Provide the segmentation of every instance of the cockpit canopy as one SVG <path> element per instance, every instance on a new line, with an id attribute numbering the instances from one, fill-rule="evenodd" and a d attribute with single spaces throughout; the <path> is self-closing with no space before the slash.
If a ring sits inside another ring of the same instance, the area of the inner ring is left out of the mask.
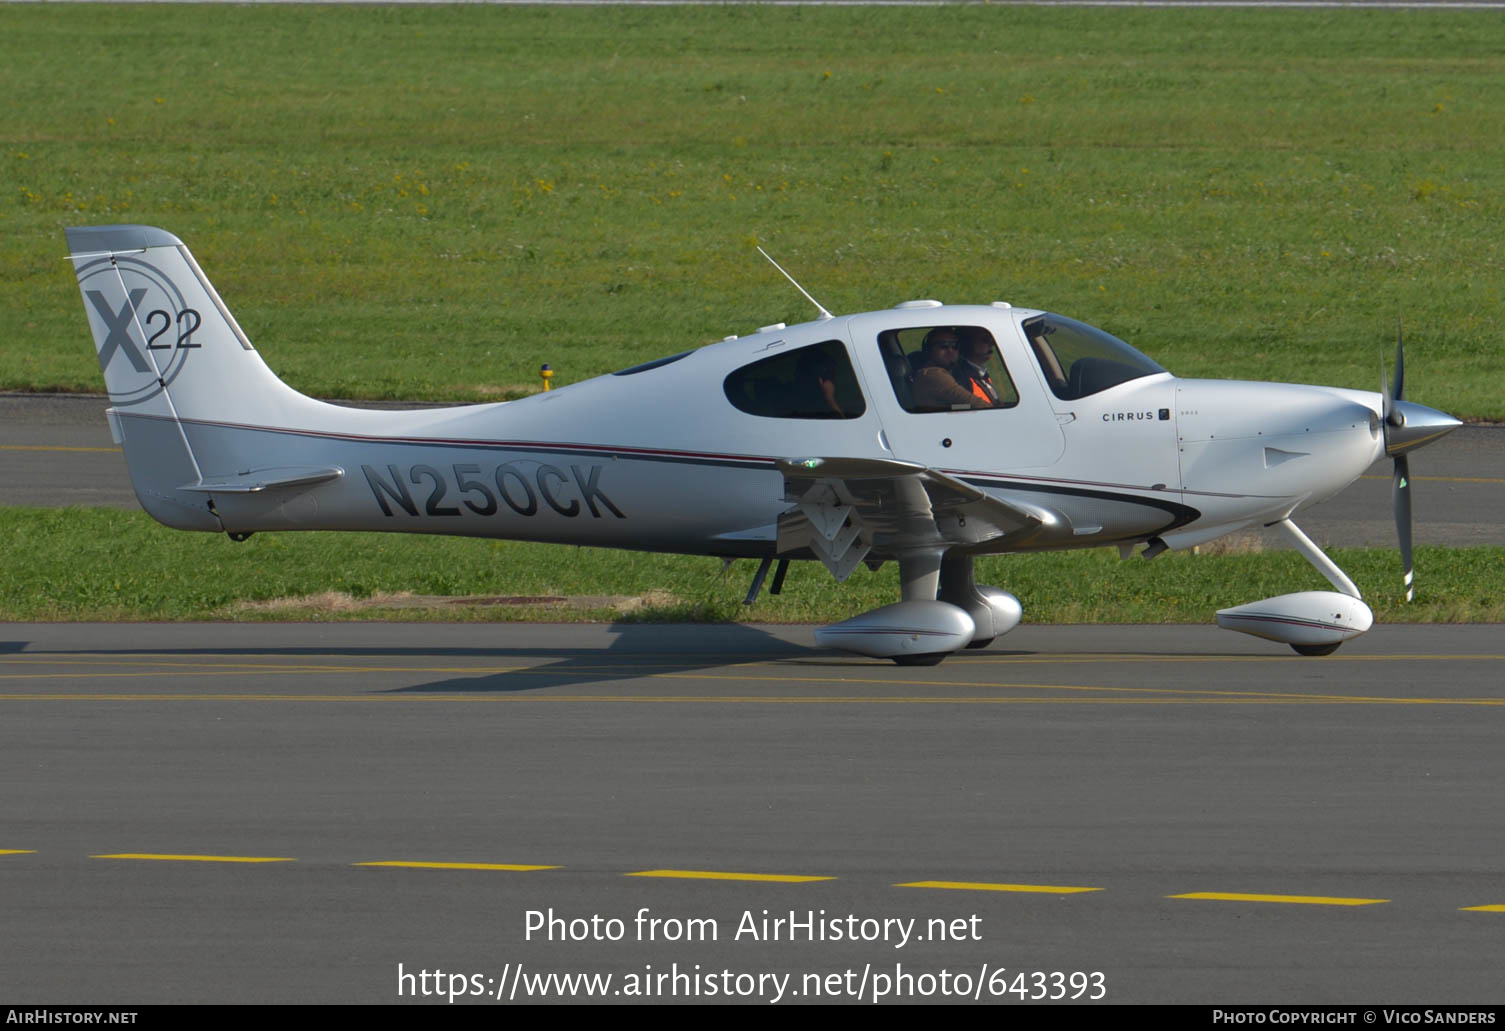
<path id="1" fill-rule="evenodd" d="M 1058 399 L 1073 400 L 1097 393 L 1133 379 L 1166 372 L 1162 367 L 1123 341 L 1093 326 L 1059 315 L 1047 313 L 1024 321 L 1022 327 L 1050 388 Z"/>

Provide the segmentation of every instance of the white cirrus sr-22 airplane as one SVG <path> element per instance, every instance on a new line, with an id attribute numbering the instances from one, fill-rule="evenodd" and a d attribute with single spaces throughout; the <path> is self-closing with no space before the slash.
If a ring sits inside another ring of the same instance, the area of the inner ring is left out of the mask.
<path id="1" fill-rule="evenodd" d="M 1444 413 L 1404 401 L 1400 354 L 1393 385 L 1376 392 L 1286 384 L 1178 379 L 1123 341 L 1080 321 L 1009 304 L 955 305 L 916 299 L 882 311 L 832 318 L 765 328 L 518 401 L 413 411 L 362 410 L 320 402 L 288 388 L 264 363 L 181 240 L 160 228 L 125 225 L 69 229 L 68 244 L 111 402 L 108 418 L 143 508 L 166 526 L 246 537 L 257 531 L 307 529 L 434 533 L 760 559 L 750 601 L 775 563 L 774 592 L 792 559 L 818 559 L 841 581 L 860 563 L 898 562 L 902 600 L 815 632 L 818 644 L 907 664 L 928 664 L 1006 633 L 1022 618 L 1017 598 L 973 580 L 976 555 L 1117 545 L 1126 557 L 1141 543 L 1148 558 L 1253 526 L 1279 526 L 1335 589 L 1289 594 L 1219 611 L 1218 624 L 1320 655 L 1370 628 L 1373 616 L 1351 580 L 1294 525 L 1292 515 L 1341 491 L 1383 454 L 1395 458 L 1395 505 L 1408 593 L 1411 581 L 1409 452 L 1460 425 Z"/>

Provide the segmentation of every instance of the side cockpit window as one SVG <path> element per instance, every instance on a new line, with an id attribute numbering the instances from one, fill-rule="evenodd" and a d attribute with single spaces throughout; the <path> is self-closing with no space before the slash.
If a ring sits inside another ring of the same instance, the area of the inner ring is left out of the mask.
<path id="1" fill-rule="evenodd" d="M 879 335 L 880 352 L 898 401 L 905 410 L 918 413 L 966 411 L 1016 407 L 1019 395 L 999 354 L 994 337 L 984 328 L 972 326 L 939 326 L 885 331 Z"/>
<path id="2" fill-rule="evenodd" d="M 724 391 L 729 401 L 741 411 L 762 417 L 804 419 L 854 419 L 864 414 L 866 405 L 844 344 L 833 340 L 781 353 L 756 361 L 731 373 L 724 382 Z"/>
<path id="3" fill-rule="evenodd" d="M 1074 400 L 1094 394 L 1133 379 L 1165 372 L 1162 367 L 1123 341 L 1093 326 L 1055 314 L 1046 314 L 1024 321 L 1022 327 L 1048 384 L 1055 396 L 1063 400 Z"/>

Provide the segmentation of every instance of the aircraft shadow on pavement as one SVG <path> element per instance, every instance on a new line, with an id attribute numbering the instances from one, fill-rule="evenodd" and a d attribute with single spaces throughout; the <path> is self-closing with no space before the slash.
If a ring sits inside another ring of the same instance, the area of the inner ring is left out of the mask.
<path id="1" fill-rule="evenodd" d="M 390 690 L 390 694 L 517 692 L 616 681 L 660 674 L 683 674 L 734 667 L 741 664 L 779 661 L 784 665 L 804 667 L 895 670 L 900 669 L 887 660 L 831 652 L 782 640 L 756 627 L 733 625 L 717 626 L 718 635 L 702 639 L 715 647 L 676 652 L 665 649 L 660 632 L 682 628 L 625 623 L 611 627 L 617 636 L 609 649 L 579 650 L 561 655 L 555 662 L 487 676 L 457 677 Z M 1033 655 L 1029 649 L 987 651 L 989 658 Z M 509 654 L 523 654 L 514 648 Z"/>
<path id="2" fill-rule="evenodd" d="M 611 642 L 607 647 L 554 648 L 530 647 L 355 645 L 252 647 L 234 645 L 169 648 L 136 648 L 100 647 L 97 651 L 114 656 L 143 656 L 159 658 L 240 658 L 260 656 L 293 659 L 302 657 L 372 659 L 391 658 L 517 660 L 521 668 L 490 674 L 449 676 L 441 680 L 392 689 L 388 694 L 514 692 L 615 681 L 663 672 L 687 672 L 721 668 L 739 663 L 797 659 L 827 662 L 838 661 L 833 654 L 788 641 L 757 627 L 734 624 L 696 625 L 623 622 L 610 626 Z M 27 640 L 0 641 L 0 654 L 71 655 L 89 654 L 89 649 L 39 647 Z"/>
<path id="3" fill-rule="evenodd" d="M 516 670 L 480 676 L 461 676 L 389 690 L 389 694 L 521 692 L 630 679 L 657 673 L 682 673 L 721 668 L 741 662 L 813 657 L 823 653 L 781 639 L 757 627 L 729 624 L 699 627 L 680 624 L 615 623 L 611 626 L 612 642 L 606 649 L 578 649 L 563 653 L 551 651 L 556 660 Z M 503 649 L 493 654 L 521 656 L 539 655 L 540 649 Z"/>

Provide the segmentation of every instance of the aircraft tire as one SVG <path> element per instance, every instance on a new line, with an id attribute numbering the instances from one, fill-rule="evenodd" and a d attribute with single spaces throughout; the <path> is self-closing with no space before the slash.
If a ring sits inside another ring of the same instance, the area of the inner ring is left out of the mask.
<path id="1" fill-rule="evenodd" d="M 1292 649 L 1302 656 L 1315 657 L 1330 655 L 1340 647 L 1341 642 L 1329 644 L 1315 645 L 1309 645 L 1291 644 Z"/>
<path id="2" fill-rule="evenodd" d="M 964 647 L 970 649 L 980 649 L 985 648 L 992 644 L 996 638 L 990 638 L 981 640 L 973 640 Z"/>
<path id="3" fill-rule="evenodd" d="M 902 666 L 931 666 L 940 664 L 950 653 L 944 652 L 935 653 L 892 656 L 892 661 L 896 664 Z"/>

